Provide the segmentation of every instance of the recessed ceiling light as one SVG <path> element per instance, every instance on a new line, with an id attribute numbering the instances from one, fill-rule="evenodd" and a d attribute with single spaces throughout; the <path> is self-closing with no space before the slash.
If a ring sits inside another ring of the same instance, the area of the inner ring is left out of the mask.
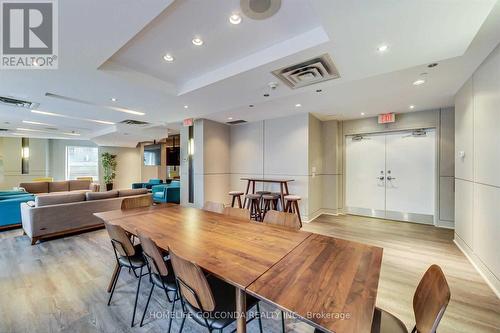
<path id="1" fill-rule="evenodd" d="M 167 53 L 167 54 L 164 55 L 163 58 L 166 62 L 172 62 L 174 61 L 174 57 L 172 55 Z"/>
<path id="2" fill-rule="evenodd" d="M 242 19 L 240 15 L 238 14 L 232 14 L 229 18 L 230 23 L 236 25 L 241 23 Z"/>
<path id="3" fill-rule="evenodd" d="M 378 52 L 382 53 L 387 51 L 388 50 L 388 46 L 384 44 L 385 45 L 380 45 L 377 49 Z"/>
<path id="4" fill-rule="evenodd" d="M 188 105 L 184 105 L 184 108 L 187 109 L 188 109 Z"/>
<path id="5" fill-rule="evenodd" d="M 52 126 L 46 123 L 32 121 L 28 121 L 24 120 L 22 122 L 26 124 L 39 125 L 48 126 Z"/>
<path id="6" fill-rule="evenodd" d="M 299 107 L 303 106 L 299 103 L 295 105 L 295 107 Z"/>
<path id="7" fill-rule="evenodd" d="M 414 85 L 416 86 L 424 84 L 426 81 L 423 79 L 419 79 L 415 81 L 414 80 L 413 85 Z"/>
<path id="8" fill-rule="evenodd" d="M 415 107 L 415 105 L 411 105 L 410 104 L 409 109 L 414 109 Z"/>
<path id="9" fill-rule="evenodd" d="M 115 98 L 111 98 L 112 103 L 113 102 L 116 102 L 118 100 Z"/>
<path id="10" fill-rule="evenodd" d="M 322 92 L 322 89 L 317 89 L 316 92 L 318 93 Z"/>
<path id="11" fill-rule="evenodd" d="M 200 46 L 204 44 L 202 43 L 204 43 L 202 39 L 198 37 L 196 37 L 192 39 L 192 43 L 196 46 Z"/>
<path id="12" fill-rule="evenodd" d="M 229 117 L 226 119 L 231 120 L 233 119 L 233 117 Z"/>
<path id="13" fill-rule="evenodd" d="M 432 63 L 427 66 L 428 68 L 432 68 L 438 66 L 438 63 Z"/>
<path id="14" fill-rule="evenodd" d="M 255 106 L 252 104 L 250 104 L 249 107 L 253 108 Z"/>
<path id="15" fill-rule="evenodd" d="M 364 116 L 366 114 L 363 112 L 361 112 L 361 116 Z"/>

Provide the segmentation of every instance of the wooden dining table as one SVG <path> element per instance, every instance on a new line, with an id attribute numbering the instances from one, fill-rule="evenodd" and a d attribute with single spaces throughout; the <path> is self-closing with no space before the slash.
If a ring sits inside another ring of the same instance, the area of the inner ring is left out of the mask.
<path id="1" fill-rule="evenodd" d="M 285 201 L 284 197 L 289 194 L 288 183 L 294 181 L 294 179 L 289 179 L 267 178 L 259 178 L 245 177 L 240 180 L 247 181 L 247 185 L 246 189 L 245 194 L 246 195 L 250 193 L 255 194 L 256 187 L 256 183 L 272 183 L 279 184 L 280 188 L 280 199 L 282 210 L 285 210 Z M 244 203 L 245 208 L 247 200 L 245 196 Z"/>
<path id="2" fill-rule="evenodd" d="M 224 215 L 176 205 L 153 208 L 136 209 L 131 211 L 112 211 L 93 214 L 106 222 L 119 225 L 133 235 L 139 231 L 149 235 L 162 250 L 172 249 L 185 258 L 195 263 L 208 272 L 236 287 L 237 333 L 246 333 L 246 294 L 250 294 L 298 317 L 325 332 L 348 333 L 369 332 L 375 305 L 382 255 L 382 248 L 302 231 L 296 231 L 252 221 L 242 220 Z"/>

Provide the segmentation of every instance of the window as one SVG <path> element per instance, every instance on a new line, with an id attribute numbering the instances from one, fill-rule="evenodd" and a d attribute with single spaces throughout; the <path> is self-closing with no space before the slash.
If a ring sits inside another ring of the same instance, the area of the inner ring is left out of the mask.
<path id="1" fill-rule="evenodd" d="M 69 180 L 75 179 L 78 177 L 93 177 L 94 181 L 97 181 L 99 179 L 98 172 L 98 147 L 72 146 L 66 146 L 66 179 Z"/>

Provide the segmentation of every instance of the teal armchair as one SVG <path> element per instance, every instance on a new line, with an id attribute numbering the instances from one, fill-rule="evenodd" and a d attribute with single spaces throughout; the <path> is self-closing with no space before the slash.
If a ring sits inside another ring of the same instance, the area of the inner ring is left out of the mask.
<path id="1" fill-rule="evenodd" d="M 143 188 L 151 189 L 154 185 L 162 184 L 164 182 L 160 179 L 150 179 L 149 182 L 139 183 L 133 183 L 132 185 L 132 189 Z"/>
<path id="2" fill-rule="evenodd" d="M 153 198 L 154 202 L 161 203 L 180 203 L 180 181 L 173 181 L 169 184 L 165 184 L 157 185 L 152 186 L 152 190 Z"/>
<path id="3" fill-rule="evenodd" d="M 0 229 L 5 228 L 12 225 L 16 225 L 21 223 L 21 211 L 20 209 L 21 203 L 29 201 L 34 200 L 34 195 L 25 192 L 15 191 L 10 191 L 8 192 L 0 192 Z"/>

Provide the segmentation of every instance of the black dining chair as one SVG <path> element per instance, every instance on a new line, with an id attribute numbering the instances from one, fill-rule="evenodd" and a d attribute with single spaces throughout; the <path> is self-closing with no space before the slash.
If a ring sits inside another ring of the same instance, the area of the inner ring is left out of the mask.
<path id="1" fill-rule="evenodd" d="M 117 225 L 115 225 L 105 222 L 105 226 L 111 241 L 116 260 L 116 264 L 118 268 L 117 273 L 113 276 L 111 284 L 112 286 L 107 305 L 109 306 L 111 302 L 121 270 L 124 267 L 128 268 L 138 280 L 133 311 L 131 326 L 132 328 L 134 325 L 135 317 L 140 286 L 142 277 L 148 274 L 143 272 L 143 268 L 147 265 L 143 255 L 141 244 L 133 245 L 129 234 L 124 229 Z"/>
<path id="2" fill-rule="evenodd" d="M 155 286 L 163 290 L 167 299 L 171 306 L 168 332 L 171 332 L 171 326 L 174 313 L 175 304 L 180 298 L 178 294 L 178 289 L 170 259 L 165 260 L 165 257 L 162 251 L 150 237 L 138 231 L 137 234 L 143 249 L 143 254 L 147 264 L 151 288 L 140 324 L 141 328 L 143 326 L 144 320 Z M 173 295 L 169 295 L 170 292 Z"/>
<path id="3" fill-rule="evenodd" d="M 180 293 L 183 311 L 183 317 L 180 330 L 182 332 L 188 314 L 196 323 L 206 328 L 209 333 L 216 331 L 222 333 L 224 329 L 237 319 L 234 315 L 236 312 L 236 291 L 235 287 L 211 275 L 206 276 L 199 266 L 179 256 L 171 249 L 169 251 Z M 262 326 L 259 303 L 257 299 L 251 296 L 247 295 L 247 311 L 255 306 L 258 314 L 247 320 L 247 323 L 258 317 L 260 333 L 262 333 Z"/>

